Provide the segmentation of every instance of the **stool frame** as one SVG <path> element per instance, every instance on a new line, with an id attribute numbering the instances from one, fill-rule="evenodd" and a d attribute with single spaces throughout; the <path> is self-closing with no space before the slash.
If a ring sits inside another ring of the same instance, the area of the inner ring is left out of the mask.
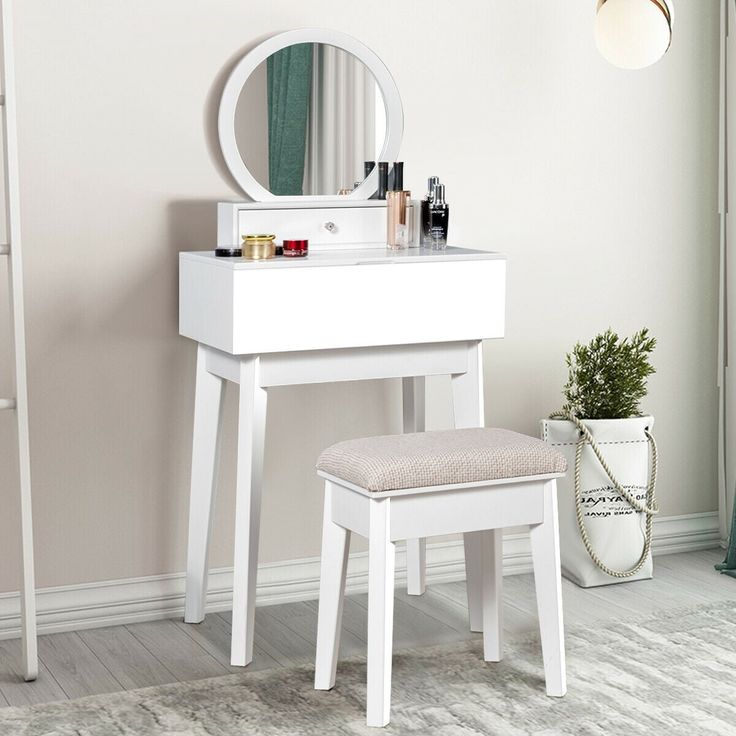
<path id="1" fill-rule="evenodd" d="M 320 471 L 325 483 L 322 553 L 315 675 L 315 689 L 330 690 L 335 684 L 350 539 L 353 532 L 369 539 L 368 625 L 367 640 L 367 726 L 382 727 L 389 722 L 391 692 L 395 541 L 447 534 L 479 532 L 472 537 L 480 542 L 482 561 L 479 573 L 468 578 L 467 584 L 482 602 L 482 624 L 485 661 L 498 662 L 503 657 L 502 612 L 502 532 L 505 527 L 529 525 L 547 694 L 558 698 L 566 693 L 566 681 L 556 482 L 561 473 L 460 484 L 374 492 Z"/>

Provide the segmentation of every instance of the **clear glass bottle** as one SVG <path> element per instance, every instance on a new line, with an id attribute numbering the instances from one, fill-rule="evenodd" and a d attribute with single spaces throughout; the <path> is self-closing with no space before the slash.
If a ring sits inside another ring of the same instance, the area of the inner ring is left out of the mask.
<path id="1" fill-rule="evenodd" d="M 413 208 L 411 204 L 411 193 L 407 190 L 400 191 L 387 191 L 387 244 L 388 248 L 396 250 L 407 248 L 414 242 L 413 221 Z"/>

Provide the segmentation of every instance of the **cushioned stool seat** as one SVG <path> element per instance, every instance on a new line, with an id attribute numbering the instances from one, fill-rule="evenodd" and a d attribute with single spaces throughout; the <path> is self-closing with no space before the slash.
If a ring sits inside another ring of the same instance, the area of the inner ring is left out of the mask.
<path id="1" fill-rule="evenodd" d="M 337 443 L 323 452 L 316 467 L 325 480 L 325 488 L 315 680 L 316 689 L 331 689 L 335 684 L 350 539 L 353 532 L 368 538 L 367 725 L 383 726 L 389 723 L 395 557 L 395 542 L 463 532 L 471 630 L 482 631 L 485 661 L 500 662 L 503 651 L 502 591 L 503 529 L 529 526 L 547 695 L 559 697 L 565 694 L 566 684 L 556 486 L 556 479 L 566 471 L 566 459 L 547 443 L 508 430 L 477 428 L 365 438 Z"/>
<path id="2" fill-rule="evenodd" d="M 466 429 L 371 437 L 340 442 L 323 451 L 317 463 L 317 469 L 371 491 L 382 491 L 468 483 L 517 477 L 564 473 L 566 469 L 566 461 L 563 455 L 541 440 L 504 429 L 484 428 Z"/>

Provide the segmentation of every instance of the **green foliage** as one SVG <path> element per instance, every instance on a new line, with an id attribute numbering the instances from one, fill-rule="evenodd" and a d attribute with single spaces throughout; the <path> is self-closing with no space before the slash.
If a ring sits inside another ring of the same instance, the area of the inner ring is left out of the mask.
<path id="1" fill-rule="evenodd" d="M 562 412 L 581 418 L 594 419 L 625 418 L 640 415 L 639 404 L 647 392 L 647 377 L 655 372 L 649 358 L 656 345 L 656 338 L 650 337 L 647 327 L 623 340 L 609 328 L 606 332 L 598 335 L 587 345 L 577 343 L 566 357 L 569 376 L 563 391 L 566 402 Z"/>

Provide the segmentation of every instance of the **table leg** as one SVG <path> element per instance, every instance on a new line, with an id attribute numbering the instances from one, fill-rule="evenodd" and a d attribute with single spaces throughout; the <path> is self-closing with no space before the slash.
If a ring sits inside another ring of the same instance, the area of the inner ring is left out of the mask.
<path id="1" fill-rule="evenodd" d="M 482 342 L 478 341 L 468 347 L 468 368 L 465 373 L 452 375 L 452 385 L 456 428 L 464 428 L 483 427 L 485 423 L 484 408 L 483 369 Z M 482 589 L 483 585 L 482 564 L 483 532 L 472 532 L 464 534 L 467 591 L 470 623 L 471 631 L 483 631 L 483 600 Z M 502 534 L 497 529 L 491 534 Z"/>
<path id="2" fill-rule="evenodd" d="M 224 379 L 207 372 L 207 348 L 200 344 L 197 349 L 197 358 L 189 515 L 189 530 L 184 621 L 191 623 L 198 623 L 204 620 L 208 573 L 208 551 L 217 481 L 217 474 Z"/>
<path id="3" fill-rule="evenodd" d="M 402 379 L 403 413 L 403 433 L 425 432 L 425 379 L 423 375 L 419 377 L 406 377 Z M 407 591 L 408 595 L 422 595 L 426 588 L 426 539 L 410 539 L 406 541 Z"/>
<path id="4" fill-rule="evenodd" d="M 260 385 L 260 357 L 250 357 L 241 359 L 239 380 L 240 386 L 238 428 L 235 527 L 234 560 L 234 580 L 231 655 L 231 665 L 244 666 L 252 662 L 256 593 L 262 481 L 267 402 L 267 390 Z"/>

